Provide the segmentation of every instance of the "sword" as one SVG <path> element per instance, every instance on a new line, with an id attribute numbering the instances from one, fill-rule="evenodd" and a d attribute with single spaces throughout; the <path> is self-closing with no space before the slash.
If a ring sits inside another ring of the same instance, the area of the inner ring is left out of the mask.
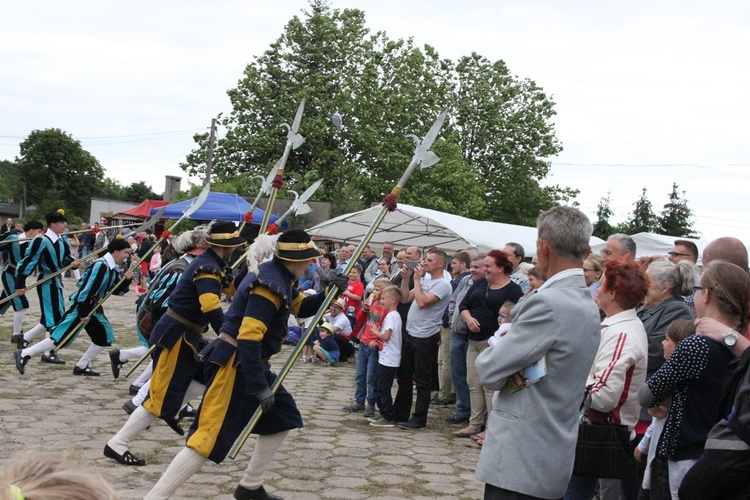
<path id="1" fill-rule="evenodd" d="M 26 291 L 30 290 L 66 272 L 75 266 L 71 264 L 45 277 L 26 287 Z M 156 224 L 159 220 L 165 209 L 161 208 L 155 215 L 134 230 L 136 233 L 147 230 Z M 107 250 L 106 246 L 91 253 L 85 257 L 79 260 L 79 264 L 92 260 L 100 255 L 99 254 Z M 18 296 L 17 292 L 1 300 L 0 301 L 0 305 L 13 299 Z"/>
<path id="2" fill-rule="evenodd" d="M 292 126 L 285 123 L 281 125 L 288 129 L 287 136 L 287 140 L 283 154 L 274 168 L 277 171 L 272 184 L 272 188 L 267 203 L 264 216 L 260 225 L 259 233 L 265 232 L 270 218 L 272 208 L 277 196 L 278 191 L 281 187 L 284 170 L 290 151 L 297 148 L 304 143 L 305 138 L 298 133 L 299 125 L 300 125 L 305 105 L 305 98 L 303 98 L 298 108 Z"/>
<path id="3" fill-rule="evenodd" d="M 443 111 L 438 117 L 422 141 L 416 140 L 417 145 L 413 156 L 406 170 L 390 194 L 384 198 L 381 210 L 362 239 L 342 274 L 348 275 L 366 246 L 369 242 L 387 213 L 395 210 L 398 196 L 416 167 L 424 162 L 423 168 L 428 168 L 438 162 L 439 158 L 429 150 L 436 138 L 446 117 L 447 111 Z M 271 386 L 271 390 L 275 393 L 294 364 L 297 358 L 323 315 L 335 298 L 336 294 L 335 287 L 328 292 L 325 300 L 308 326 Z M 259 405 L 255 412 L 235 442 L 228 455 L 234 460 L 263 413 Z"/>

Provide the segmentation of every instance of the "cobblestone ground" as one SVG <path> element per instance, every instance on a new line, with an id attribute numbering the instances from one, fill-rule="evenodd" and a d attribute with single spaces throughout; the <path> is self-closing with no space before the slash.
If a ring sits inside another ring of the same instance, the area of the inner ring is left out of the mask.
<path id="1" fill-rule="evenodd" d="M 305 428 L 289 434 L 266 478 L 266 489 L 289 499 L 344 498 L 348 499 L 387 498 L 480 498 L 484 487 L 473 476 L 480 449 L 472 440 L 452 437 L 451 432 L 457 428 L 442 421 L 454 408 L 431 408 L 427 430 L 374 429 L 361 414 L 346 414 L 340 409 L 351 402 L 354 390 L 354 362 L 331 368 L 298 362 L 286 379 L 285 386 L 294 395 L 304 419 Z M 59 351 L 68 364 L 62 366 L 41 364 L 38 358 L 30 360 L 22 377 L 16 370 L 11 356 L 15 346 L 9 343 L 12 327 L 12 310 L 0 317 L 0 438 L 2 442 L 1 462 L 34 450 L 71 449 L 90 470 L 103 474 L 124 499 L 142 498 L 157 481 L 172 459 L 184 445 L 184 440 L 159 420 L 132 443 L 132 452 L 148 460 L 145 467 L 123 467 L 101 455 L 105 443 L 125 423 L 127 416 L 121 408 L 128 397 L 129 379 L 113 380 L 106 351 L 92 363 L 92 368 L 102 373 L 101 377 L 86 378 L 72 375 L 72 367 L 90 343 L 85 333 L 69 348 Z M 175 494 L 176 498 L 229 499 L 247 464 L 255 443 L 252 437 L 236 459 L 217 465 L 210 462 Z M 134 329 L 134 295 L 131 291 L 126 297 L 112 297 L 104 307 L 116 333 L 116 346 L 126 348 L 138 345 Z M 35 293 L 30 293 L 31 307 L 27 314 L 23 329 L 31 328 L 38 320 L 39 310 Z M 292 348 L 287 346 L 273 361 L 277 369 L 286 361 Z M 67 296 L 74 286 L 72 279 L 65 279 Z"/>

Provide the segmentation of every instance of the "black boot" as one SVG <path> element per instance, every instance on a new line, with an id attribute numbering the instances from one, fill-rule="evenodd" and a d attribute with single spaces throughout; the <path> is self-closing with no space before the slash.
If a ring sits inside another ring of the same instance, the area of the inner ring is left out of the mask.
<path id="1" fill-rule="evenodd" d="M 234 493 L 234 498 L 240 500 L 283 500 L 283 497 L 271 494 L 265 491 L 264 487 L 262 485 L 256 489 L 248 489 L 240 485 L 238 485 Z"/>

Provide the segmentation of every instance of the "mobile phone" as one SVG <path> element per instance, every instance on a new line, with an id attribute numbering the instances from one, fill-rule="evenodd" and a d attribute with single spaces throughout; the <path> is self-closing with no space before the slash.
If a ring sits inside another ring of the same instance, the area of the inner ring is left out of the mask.
<path id="1" fill-rule="evenodd" d="M 418 263 L 418 261 L 413 261 L 407 260 L 406 263 L 406 267 L 409 269 L 415 269 Z"/>

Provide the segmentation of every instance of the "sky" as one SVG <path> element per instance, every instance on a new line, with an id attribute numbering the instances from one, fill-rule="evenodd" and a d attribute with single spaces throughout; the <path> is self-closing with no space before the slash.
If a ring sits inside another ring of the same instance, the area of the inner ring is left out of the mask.
<path id="1" fill-rule="evenodd" d="M 535 81 L 555 101 L 555 130 L 564 150 L 551 161 L 551 175 L 543 182 L 580 189 L 577 201 L 594 222 L 599 199 L 609 196 L 615 223 L 625 220 L 644 187 L 656 213 L 661 212 L 675 181 L 695 214 L 695 229 L 707 239 L 730 235 L 750 244 L 750 218 L 744 196 L 750 176 L 750 143 L 747 139 L 750 114 L 750 3 L 737 0 L 698 1 L 593 1 L 474 0 L 468 1 L 332 0 L 333 8 L 358 8 L 365 12 L 368 27 L 393 39 L 412 37 L 418 46 L 431 45 L 444 58 L 457 59 L 474 51 L 492 60 L 504 59 L 513 75 Z M 281 35 L 287 22 L 308 7 L 307 0 L 239 1 L 55 1 L 5 2 L 0 20 L 0 159 L 13 160 L 19 153 L 18 145 L 35 129 L 61 128 L 98 159 L 110 177 L 125 185 L 142 180 L 162 193 L 165 174 L 183 177 L 183 190 L 190 180 L 178 165 L 194 147 L 193 134 L 208 130 L 212 117 L 232 111 L 226 91 L 235 87 L 247 65 Z"/>

